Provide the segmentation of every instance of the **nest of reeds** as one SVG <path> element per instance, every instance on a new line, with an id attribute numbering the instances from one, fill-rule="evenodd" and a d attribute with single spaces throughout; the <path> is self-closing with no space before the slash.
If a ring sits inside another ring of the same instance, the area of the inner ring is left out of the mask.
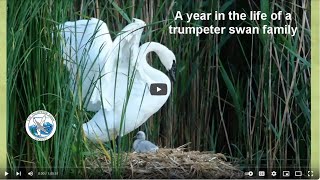
<path id="1" fill-rule="evenodd" d="M 221 178 L 243 178 L 243 172 L 229 162 L 227 160 L 223 154 L 219 153 L 215 154 L 211 152 L 187 151 L 183 148 L 169 149 L 161 147 L 157 153 L 127 153 L 123 159 L 123 163 L 121 169 L 122 178 L 147 179 L 155 179 L 153 178 L 161 179 L 165 178 L 166 179 L 197 179 L 208 178 L 212 179 Z M 100 164 L 99 166 L 104 172 L 103 178 L 111 178 L 113 172 L 111 165 L 111 161 L 106 159 L 106 157 L 99 157 Z M 95 168 L 92 163 L 89 169 Z M 94 162 L 89 160 L 88 162 Z"/>

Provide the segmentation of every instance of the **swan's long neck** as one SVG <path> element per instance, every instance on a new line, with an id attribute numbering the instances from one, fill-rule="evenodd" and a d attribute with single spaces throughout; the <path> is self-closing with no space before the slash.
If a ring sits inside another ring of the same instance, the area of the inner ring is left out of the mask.
<path id="1" fill-rule="evenodd" d="M 139 54 L 139 58 L 137 59 L 146 59 L 147 54 L 150 52 L 155 52 L 159 57 L 161 62 L 164 64 L 164 58 L 163 58 L 165 53 L 169 51 L 169 49 L 163 45 L 159 43 L 153 42 L 149 42 L 142 44 L 140 47 Z"/>
<path id="2" fill-rule="evenodd" d="M 141 77 L 149 82 L 147 82 L 150 86 L 150 83 L 157 83 L 155 82 L 162 83 L 171 84 L 169 78 L 162 72 L 157 69 L 154 68 L 147 63 L 147 54 L 150 52 L 155 52 L 159 57 L 159 58 L 163 65 L 165 60 L 165 53 L 169 51 L 169 49 L 163 45 L 159 43 L 153 42 L 147 42 L 140 46 L 139 51 L 138 58 L 138 64 L 140 72 L 143 77 Z"/>

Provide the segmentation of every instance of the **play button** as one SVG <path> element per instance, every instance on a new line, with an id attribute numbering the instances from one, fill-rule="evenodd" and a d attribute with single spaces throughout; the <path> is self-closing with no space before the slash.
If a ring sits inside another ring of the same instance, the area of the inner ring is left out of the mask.
<path id="1" fill-rule="evenodd" d="M 150 90 L 151 95 L 166 95 L 167 93 L 167 85 L 164 83 L 153 83 L 152 85 L 151 83 Z"/>

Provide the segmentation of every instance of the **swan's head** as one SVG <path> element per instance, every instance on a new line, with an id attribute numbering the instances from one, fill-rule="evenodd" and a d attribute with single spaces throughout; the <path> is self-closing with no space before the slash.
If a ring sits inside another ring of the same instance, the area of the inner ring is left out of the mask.
<path id="1" fill-rule="evenodd" d="M 176 80 L 176 58 L 174 54 L 171 50 L 167 49 L 166 51 L 162 52 L 163 56 L 160 56 L 160 59 L 162 63 L 165 67 L 168 72 L 169 77 L 171 81 L 175 82 Z"/>
<path id="2" fill-rule="evenodd" d="M 169 78 L 173 81 L 177 80 L 176 79 L 175 75 L 176 73 L 176 58 L 174 53 L 169 49 L 165 46 L 159 43 L 155 42 L 149 42 L 142 44 L 139 51 L 143 52 L 140 54 L 139 55 L 138 59 L 145 59 L 148 52 L 154 52 L 158 55 L 161 62 L 164 66 L 168 72 Z"/>
<path id="3" fill-rule="evenodd" d="M 139 131 L 136 135 L 135 137 L 136 139 L 145 140 L 146 136 L 145 138 L 145 133 L 143 131 Z"/>

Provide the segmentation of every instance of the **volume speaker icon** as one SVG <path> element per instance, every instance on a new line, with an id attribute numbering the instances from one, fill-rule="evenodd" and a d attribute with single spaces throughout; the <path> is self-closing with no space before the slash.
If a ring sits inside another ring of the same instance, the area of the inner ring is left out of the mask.
<path id="1" fill-rule="evenodd" d="M 31 171 L 27 174 L 30 176 L 33 176 L 33 171 Z"/>

